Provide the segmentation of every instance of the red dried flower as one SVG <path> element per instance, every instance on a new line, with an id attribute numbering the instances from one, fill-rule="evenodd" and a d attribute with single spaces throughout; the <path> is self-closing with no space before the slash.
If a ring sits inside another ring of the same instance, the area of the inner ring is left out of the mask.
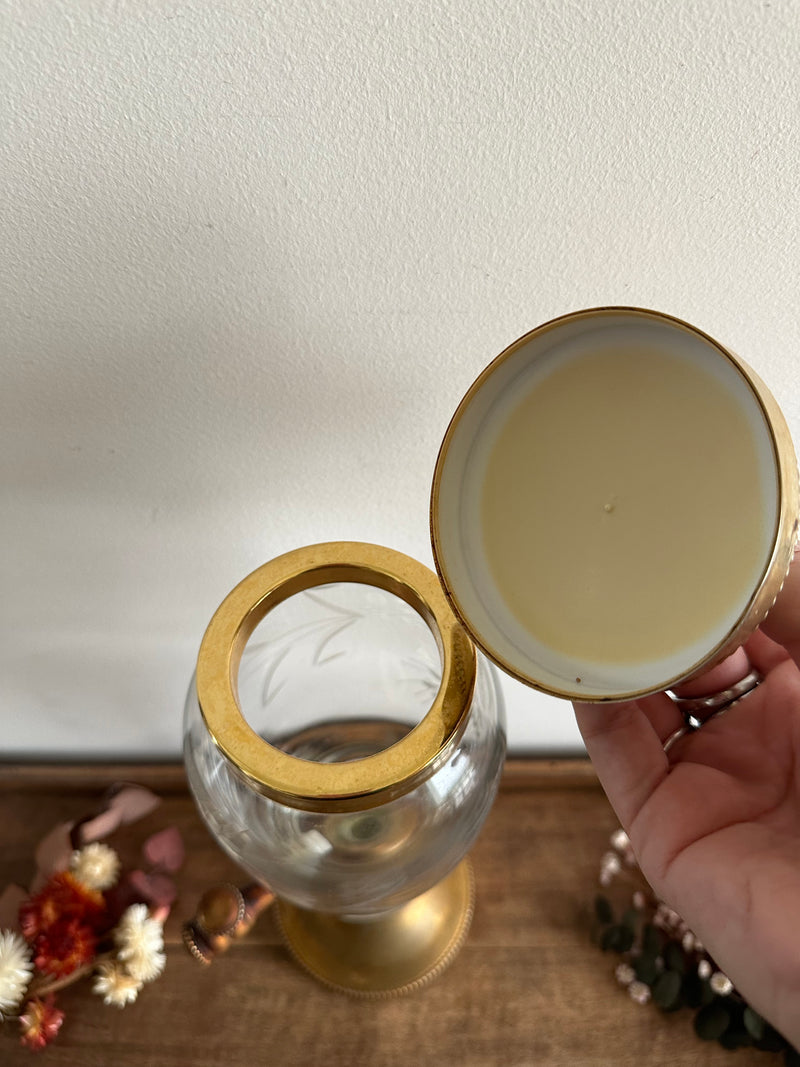
<path id="1" fill-rule="evenodd" d="M 102 925 L 106 905 L 101 894 L 80 882 L 67 870 L 53 875 L 40 891 L 20 907 L 19 920 L 23 934 L 30 943 L 57 924 L 67 920 L 75 920 L 96 930 Z"/>
<path id="2" fill-rule="evenodd" d="M 76 919 L 63 919 L 52 924 L 47 931 L 39 934 L 33 942 L 34 964 L 37 969 L 58 978 L 68 975 L 78 968 L 91 961 L 95 954 L 98 939 L 91 927 Z"/>
<path id="3" fill-rule="evenodd" d="M 62 1024 L 64 1017 L 64 1012 L 54 1007 L 54 999 L 52 995 L 45 1002 L 38 998 L 33 998 L 25 1004 L 24 1012 L 20 1015 L 21 1035 L 21 1043 L 34 1051 L 38 1051 L 42 1049 L 55 1038 Z"/>

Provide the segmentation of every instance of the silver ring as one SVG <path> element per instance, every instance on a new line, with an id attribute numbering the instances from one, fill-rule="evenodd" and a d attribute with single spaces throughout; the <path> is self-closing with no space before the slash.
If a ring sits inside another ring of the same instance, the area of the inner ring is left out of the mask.
<path id="1" fill-rule="evenodd" d="M 762 675 L 754 668 L 737 683 L 717 693 L 697 698 L 683 698 L 668 690 L 668 695 L 679 708 L 685 723 L 669 736 L 663 746 L 665 753 L 669 752 L 673 745 L 684 736 L 699 729 L 710 720 L 721 715 L 744 697 L 756 689 L 763 679 Z"/>

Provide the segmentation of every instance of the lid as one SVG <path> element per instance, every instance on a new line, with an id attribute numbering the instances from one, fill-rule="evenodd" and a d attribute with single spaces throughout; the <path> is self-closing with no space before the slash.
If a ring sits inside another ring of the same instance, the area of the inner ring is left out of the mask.
<path id="1" fill-rule="evenodd" d="M 797 469 L 790 434 L 776 402 L 754 372 L 714 339 L 679 319 L 643 308 L 607 307 L 581 310 L 546 323 L 512 343 L 477 377 L 455 412 L 437 458 L 431 497 L 431 533 L 435 564 L 448 600 L 477 645 L 505 672 L 556 697 L 595 701 L 627 699 L 670 688 L 729 655 L 755 629 L 773 603 L 788 570 L 798 527 Z"/>

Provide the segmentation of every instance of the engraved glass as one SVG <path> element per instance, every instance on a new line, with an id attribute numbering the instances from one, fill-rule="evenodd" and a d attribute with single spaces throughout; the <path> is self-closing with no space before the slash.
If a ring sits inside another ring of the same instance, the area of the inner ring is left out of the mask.
<path id="1" fill-rule="evenodd" d="M 494 800 L 505 756 L 505 723 L 502 699 L 494 667 L 478 653 L 476 683 L 463 731 L 408 791 L 364 810 L 305 811 L 270 798 L 255 789 L 214 743 L 200 711 L 194 683 L 190 687 L 185 710 L 185 764 L 195 801 L 212 834 L 239 865 L 298 907 L 337 914 L 356 921 L 381 915 L 415 898 L 443 879 L 459 863 L 473 843 Z M 297 592 L 272 609 L 256 627 L 243 652 L 238 677 L 239 704 L 247 723 L 269 744 L 302 759 L 322 763 L 353 761 L 389 748 L 421 721 L 436 695 L 442 675 L 439 651 L 431 629 L 416 610 L 395 594 L 368 584 L 339 582 Z"/>

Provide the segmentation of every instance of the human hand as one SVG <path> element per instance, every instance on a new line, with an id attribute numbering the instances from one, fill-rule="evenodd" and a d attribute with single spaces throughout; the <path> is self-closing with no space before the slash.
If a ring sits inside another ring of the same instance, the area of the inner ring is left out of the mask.
<path id="1" fill-rule="evenodd" d="M 680 697 L 694 697 L 723 691 L 754 669 L 764 677 L 759 686 L 725 712 L 678 740 L 666 755 L 663 744 L 683 723 L 679 707 L 666 693 L 618 704 L 575 704 L 578 725 L 601 783 L 631 841 L 640 867 L 656 894 L 679 913 L 749 1003 L 800 1049 L 800 552 L 796 551 L 792 568 L 780 596 L 761 629 L 736 654 L 700 678 L 680 688 Z"/>

